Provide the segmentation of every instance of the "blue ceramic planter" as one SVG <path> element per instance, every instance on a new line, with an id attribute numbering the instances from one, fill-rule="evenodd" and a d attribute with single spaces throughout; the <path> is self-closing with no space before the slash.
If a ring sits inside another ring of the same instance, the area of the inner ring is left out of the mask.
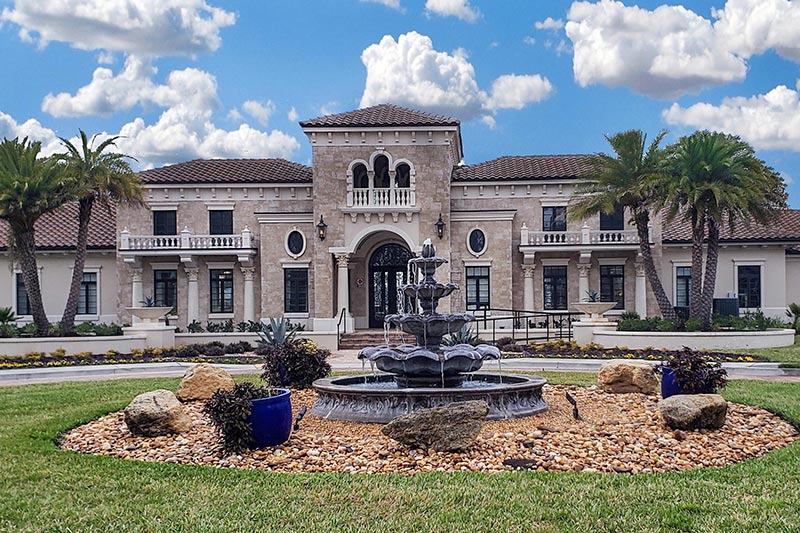
<path id="1" fill-rule="evenodd" d="M 252 411 L 250 420 L 256 447 L 260 448 L 279 445 L 287 441 L 291 433 L 293 419 L 290 398 L 290 391 L 286 389 L 275 389 L 281 393 L 273 397 L 252 400 Z"/>
<path id="2" fill-rule="evenodd" d="M 673 369 L 665 366 L 662 369 L 662 373 L 661 390 L 663 399 L 674 395 L 682 393 L 682 388 L 677 380 Z"/>

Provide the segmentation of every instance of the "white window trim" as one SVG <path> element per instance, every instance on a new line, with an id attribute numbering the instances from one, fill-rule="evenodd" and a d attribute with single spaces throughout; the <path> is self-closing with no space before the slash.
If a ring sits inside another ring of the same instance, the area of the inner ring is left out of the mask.
<path id="1" fill-rule="evenodd" d="M 93 314 L 76 314 L 76 318 L 85 321 L 98 321 L 102 315 L 101 302 L 101 274 L 102 266 L 96 267 L 84 267 L 83 272 L 86 273 L 96 273 L 97 297 L 97 302 L 96 307 L 97 313 Z"/>
<path id="2" fill-rule="evenodd" d="M 284 318 L 291 319 L 308 319 L 310 316 L 308 312 L 304 312 L 306 313 L 285 313 L 283 314 Z"/>
<path id="3" fill-rule="evenodd" d="M 307 249 L 308 240 L 304 232 L 297 227 L 298 226 L 293 226 L 290 230 L 286 232 L 284 239 L 284 244 L 285 250 L 288 255 L 294 259 L 296 259 L 303 256 Z M 303 239 L 303 244 L 302 248 L 300 252 L 296 254 L 291 252 L 289 245 L 289 236 L 294 232 L 299 232 Z"/>
<path id="4" fill-rule="evenodd" d="M 149 207 L 151 211 L 177 211 L 178 203 L 150 203 Z"/>
<path id="5" fill-rule="evenodd" d="M 491 269 L 492 263 L 492 259 L 463 259 L 463 263 L 465 267 L 490 267 Z"/>
<path id="6" fill-rule="evenodd" d="M 672 260 L 672 301 L 674 305 L 677 305 L 677 268 L 687 267 L 691 267 L 691 261 L 678 261 Z"/>
<path id="7" fill-rule="evenodd" d="M 32 320 L 32 314 L 19 314 L 17 307 L 17 275 L 22 273 L 21 269 L 14 265 L 13 274 L 11 277 L 11 283 L 12 307 L 16 316 L 24 320 Z M 43 266 L 39 266 L 38 269 L 40 288 L 41 290 L 42 278 L 42 274 Z M 43 299 L 43 305 L 44 303 L 44 297 Z"/>
<path id="8" fill-rule="evenodd" d="M 307 271 L 307 303 L 307 309 L 310 308 L 311 298 L 310 278 L 309 273 L 310 261 L 298 262 L 284 262 L 282 259 L 282 265 L 283 269 L 301 269 Z M 308 311 L 304 313 L 300 312 L 296 313 L 289 313 L 285 311 L 286 307 L 286 278 L 284 273 L 282 284 L 282 307 L 284 311 L 283 317 L 290 318 L 301 319 L 311 317 Z"/>
<path id="9" fill-rule="evenodd" d="M 302 261 L 291 260 L 285 259 L 281 259 L 280 263 L 283 269 L 310 269 L 310 260 Z"/>
<path id="10" fill-rule="evenodd" d="M 568 207 L 569 199 L 544 199 L 540 199 L 541 208 L 548 207 Z"/>
<path id="11" fill-rule="evenodd" d="M 598 266 L 626 266 L 627 262 L 627 258 L 597 258 Z"/>
<path id="12" fill-rule="evenodd" d="M 206 265 L 209 270 L 234 270 L 235 263 L 231 262 L 207 262 Z"/>
<path id="13" fill-rule="evenodd" d="M 205 202 L 208 211 L 233 211 L 235 208 L 235 202 Z"/>
<path id="14" fill-rule="evenodd" d="M 540 260 L 543 267 L 546 266 L 569 266 L 569 258 L 544 258 Z"/>
<path id="15" fill-rule="evenodd" d="M 210 320 L 225 319 L 225 320 L 234 318 L 234 313 L 209 313 L 208 315 L 208 319 Z"/>
<path id="16" fill-rule="evenodd" d="M 468 252 L 477 258 L 481 256 L 488 250 L 489 240 L 488 233 L 481 227 L 476 225 L 470 228 L 467 233 L 466 238 L 466 245 Z M 481 231 L 484 236 L 484 245 L 483 249 L 479 250 L 473 250 L 470 245 L 470 240 L 471 234 L 475 231 Z"/>
<path id="17" fill-rule="evenodd" d="M 755 307 L 739 308 L 748 311 L 753 311 L 765 308 L 765 270 L 766 260 L 762 259 L 755 259 L 741 260 L 733 259 L 732 261 L 734 269 L 733 276 L 733 291 L 729 291 L 736 294 L 737 301 L 739 296 L 738 289 L 739 282 L 738 271 L 738 267 L 743 266 L 760 266 L 760 293 L 761 307 Z"/>

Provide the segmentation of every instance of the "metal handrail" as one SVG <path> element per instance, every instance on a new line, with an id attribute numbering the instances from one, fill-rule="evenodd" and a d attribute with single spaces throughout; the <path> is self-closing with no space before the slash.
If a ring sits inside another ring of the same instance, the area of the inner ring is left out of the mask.
<path id="1" fill-rule="evenodd" d="M 492 342 L 497 341 L 498 327 L 498 322 L 511 320 L 511 329 L 500 328 L 502 333 L 511 333 L 503 336 L 511 337 L 515 342 L 520 341 L 564 339 L 572 340 L 572 323 L 578 320 L 581 313 L 574 313 L 566 311 L 532 311 L 526 310 L 483 307 L 471 312 L 478 317 L 478 324 L 482 324 L 484 330 L 488 330 L 491 324 Z M 488 316 L 492 313 L 504 313 L 504 316 Z"/>
<path id="2" fill-rule="evenodd" d="M 346 308 L 343 307 L 339 315 L 339 319 L 337 323 L 337 351 L 338 351 L 340 347 L 341 327 L 344 321 L 345 316 Z M 345 325 L 345 330 L 346 328 L 346 323 Z"/>

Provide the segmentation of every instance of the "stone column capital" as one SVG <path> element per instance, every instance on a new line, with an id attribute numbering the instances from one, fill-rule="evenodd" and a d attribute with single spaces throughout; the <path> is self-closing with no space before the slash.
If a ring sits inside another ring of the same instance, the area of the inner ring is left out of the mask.
<path id="1" fill-rule="evenodd" d="M 589 273 L 591 269 L 591 264 L 586 264 L 579 263 L 577 266 L 579 273 L 580 277 L 588 277 Z"/>
<path id="2" fill-rule="evenodd" d="M 196 282 L 198 281 L 198 277 L 199 269 L 196 267 L 184 267 L 185 272 L 189 281 L 192 282 Z"/>
<path id="3" fill-rule="evenodd" d="M 636 276 L 639 277 L 643 277 L 646 275 L 645 270 L 644 264 L 639 262 L 635 262 L 634 264 Z"/>
<path id="4" fill-rule="evenodd" d="M 245 281 L 253 281 L 255 276 L 255 267 L 249 267 L 241 266 L 240 269 L 243 275 Z"/>
<path id="5" fill-rule="evenodd" d="M 133 282 L 142 282 L 143 278 L 143 268 L 132 268 L 131 271 L 131 278 Z"/>
<path id="6" fill-rule="evenodd" d="M 535 265 L 523 265 L 522 268 L 523 274 L 525 278 L 533 278 L 535 270 Z"/>
<path id="7" fill-rule="evenodd" d="M 351 255 L 350 253 L 336 253 L 335 256 L 338 269 L 344 269 L 348 268 L 349 263 L 349 259 Z"/>

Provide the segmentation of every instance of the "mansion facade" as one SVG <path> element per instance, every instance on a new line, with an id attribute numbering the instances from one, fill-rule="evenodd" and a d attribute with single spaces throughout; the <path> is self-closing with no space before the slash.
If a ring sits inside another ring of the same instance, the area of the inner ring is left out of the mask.
<path id="1" fill-rule="evenodd" d="M 283 315 L 313 331 L 334 331 L 342 320 L 349 330 L 383 327 L 383 316 L 399 311 L 398 287 L 408 280 L 407 262 L 428 238 L 449 262 L 437 271 L 438 281 L 457 283 L 462 292 L 440 302 L 440 312 L 486 309 L 501 316 L 515 310 L 563 312 L 595 290 L 602 300 L 617 302 L 614 312 L 635 311 L 644 316 L 658 313 L 639 255 L 639 237 L 623 211 L 578 221 L 567 215 L 577 181 L 589 171 L 587 155 L 509 156 L 465 166 L 460 121 L 387 104 L 300 122 L 313 151 L 313 167 L 278 159 L 244 160 L 197 160 L 140 172 L 146 187 L 146 208 L 118 208 L 114 233 L 116 262 L 104 268 L 102 278 L 115 298 L 113 313 L 123 322 L 131 322 L 125 308 L 152 297 L 158 305 L 175 307 L 180 328 L 194 321 L 247 321 Z M 741 306 L 781 317 L 788 303 L 800 300 L 800 211 L 788 211 L 774 227 L 745 227 L 723 234 L 716 297 L 737 297 Z M 688 306 L 689 233 L 679 224 L 664 225 L 656 218 L 647 235 L 665 288 L 676 306 Z M 18 287 L 9 298 L 0 297 L 0 305 L 19 305 Z M 112 309 L 95 309 L 97 317 Z"/>

